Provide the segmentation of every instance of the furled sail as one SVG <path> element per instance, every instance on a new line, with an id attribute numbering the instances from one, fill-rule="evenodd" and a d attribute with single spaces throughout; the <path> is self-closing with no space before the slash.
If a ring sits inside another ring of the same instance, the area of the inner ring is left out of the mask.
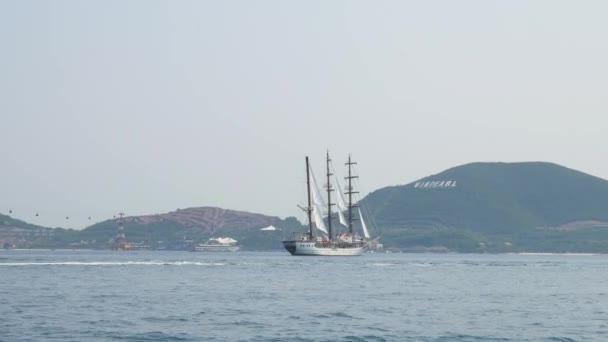
<path id="1" fill-rule="evenodd" d="M 325 226 L 323 219 L 322 213 L 318 205 L 316 204 L 317 203 L 313 204 L 313 218 L 317 228 L 318 229 L 326 234 L 328 234 L 328 232 Z"/>
<path id="2" fill-rule="evenodd" d="M 365 238 L 369 239 L 370 237 L 370 235 L 367 228 L 366 224 L 364 220 L 360 208 L 359 211 L 359 216 L 361 224 Z"/>
<path id="3" fill-rule="evenodd" d="M 312 184 L 311 188 L 312 192 L 312 199 L 314 204 L 317 205 L 322 208 L 326 207 L 326 205 L 320 193 L 320 191 L 317 184 L 316 179 L 313 172 L 312 173 L 312 168 L 310 168 L 310 172 Z"/>
<path id="4" fill-rule="evenodd" d="M 340 223 L 345 226 L 349 226 L 344 216 L 344 213 L 347 209 L 346 202 L 339 182 L 337 176 L 334 176 L 335 186 L 337 194 L 337 201 L 338 215 Z"/>

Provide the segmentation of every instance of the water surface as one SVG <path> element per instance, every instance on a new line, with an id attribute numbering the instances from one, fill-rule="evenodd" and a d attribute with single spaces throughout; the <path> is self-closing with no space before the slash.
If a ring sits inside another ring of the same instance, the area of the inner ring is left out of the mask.
<path id="1" fill-rule="evenodd" d="M 0 251 L 0 341 L 401 341 L 608 341 L 608 256 L 424 254 L 371 254 L 348 258 L 296 257 L 283 252 L 266 253 L 246 252 L 224 253 L 74 251 L 10 251 Z"/>

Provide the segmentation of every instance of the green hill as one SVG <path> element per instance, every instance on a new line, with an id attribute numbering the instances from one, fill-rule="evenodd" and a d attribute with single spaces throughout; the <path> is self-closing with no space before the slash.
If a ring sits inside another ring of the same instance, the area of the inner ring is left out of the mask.
<path id="1" fill-rule="evenodd" d="M 473 163 L 453 168 L 406 185 L 382 188 L 368 195 L 363 200 L 377 222 L 386 245 L 403 248 L 417 248 L 444 247 L 453 251 L 476 252 L 482 251 L 501 252 L 543 251 L 548 252 L 608 252 L 608 181 L 551 163 L 528 162 L 524 163 Z"/>
<path id="2" fill-rule="evenodd" d="M 551 163 L 530 162 L 526 163 L 473 163 L 453 168 L 406 185 L 386 187 L 375 191 L 364 198 L 361 203 L 371 214 L 378 228 L 371 227 L 373 236 L 381 235 L 385 246 L 404 250 L 474 252 L 565 252 L 608 253 L 608 181 Z M 281 240 L 295 231 L 306 231 L 305 227 L 293 217 L 285 219 L 253 213 L 209 207 L 183 209 L 164 214 L 125 217 L 126 240 L 155 248 L 189 249 L 193 243 L 206 241 L 210 237 L 228 236 L 238 240 L 244 249 L 255 250 L 282 249 Z M 39 227 L 0 214 L 0 247 L 39 248 L 109 248 L 109 241 L 116 235 L 118 224 L 116 219 L 103 221 L 81 231 Z M 280 229 L 275 231 L 260 231 L 270 224 Z"/>
<path id="3" fill-rule="evenodd" d="M 296 230 L 301 228 L 301 223 L 294 218 L 281 219 L 277 217 L 268 216 L 260 214 L 210 207 L 197 207 L 178 210 L 163 214 L 124 217 L 125 233 L 127 240 L 132 243 L 140 243 L 156 248 L 181 249 L 191 249 L 193 243 L 204 242 L 212 237 L 227 236 L 236 239 L 244 249 L 255 250 L 269 250 L 282 248 L 281 242 L 284 237 Z M 96 248 L 107 248 L 109 242 L 117 233 L 118 219 L 112 219 L 92 225 L 80 232 L 78 238 L 84 241 L 96 241 Z M 260 229 L 272 225 L 280 230 L 274 231 L 261 231 Z"/>
<path id="4" fill-rule="evenodd" d="M 154 249 L 190 250 L 193 244 L 206 241 L 212 237 L 228 236 L 236 239 L 244 250 L 265 250 L 282 249 L 281 241 L 295 231 L 303 229 L 301 223 L 293 217 L 284 219 L 260 214 L 210 207 L 199 207 L 179 210 L 163 214 L 124 217 L 124 225 L 126 238 L 131 244 L 148 246 Z M 103 221 L 81 230 L 40 227 L 0 214 L 0 248 L 76 248 L 109 249 L 112 240 L 117 234 L 118 222 L 116 218 Z M 260 229 L 272 225 L 278 229 L 274 231 L 261 231 Z"/>
<path id="5" fill-rule="evenodd" d="M 11 217 L 7 215 L 0 214 L 0 231 L 4 231 L 10 228 L 17 228 L 25 230 L 46 229 L 46 228 L 25 222 Z"/>
<path id="6" fill-rule="evenodd" d="M 69 230 L 58 228 L 49 228 L 30 224 L 6 215 L 0 214 L 0 248 L 10 248 L 14 247 L 25 248 L 47 248 L 64 247 L 67 243 L 76 239 L 77 232 L 73 230 Z"/>

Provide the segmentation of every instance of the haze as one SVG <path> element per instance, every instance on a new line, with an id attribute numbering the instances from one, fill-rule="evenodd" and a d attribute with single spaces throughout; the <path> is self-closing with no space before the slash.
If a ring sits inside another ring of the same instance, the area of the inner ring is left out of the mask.
<path id="1" fill-rule="evenodd" d="M 320 180 L 325 150 L 329 149 L 340 172 L 349 151 L 358 162 L 363 191 L 410 182 L 456 165 L 476 161 L 551 161 L 602 177 L 608 177 L 606 138 L 608 34 L 608 3 L 599 1 L 276 1 L 0 1 L 0 123 L 0 212 L 37 224 L 81 228 L 122 211 L 129 215 L 165 212 L 192 206 L 216 206 L 280 216 L 298 215 L 296 204 L 304 203 L 304 155 L 309 155 Z"/>

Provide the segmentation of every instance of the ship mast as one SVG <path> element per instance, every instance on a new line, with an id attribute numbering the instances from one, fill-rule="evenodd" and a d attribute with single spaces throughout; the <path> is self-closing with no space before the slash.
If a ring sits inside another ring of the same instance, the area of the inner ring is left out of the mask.
<path id="1" fill-rule="evenodd" d="M 326 157 L 327 179 L 327 198 L 328 204 L 327 202 L 328 210 L 328 228 L 329 240 L 331 241 L 333 240 L 332 227 L 332 222 L 331 218 L 332 214 L 332 210 L 331 209 L 333 204 L 331 202 L 331 193 L 333 190 L 331 183 L 331 178 L 329 178 L 333 175 L 330 171 L 330 164 L 331 160 L 329 156 L 329 152 L 327 151 Z"/>
<path id="2" fill-rule="evenodd" d="M 353 209 L 355 206 L 352 201 L 353 200 L 352 195 L 358 193 L 357 191 L 353 191 L 352 180 L 359 177 L 352 175 L 352 165 L 356 165 L 357 163 L 351 161 L 351 157 L 349 153 L 348 162 L 344 165 L 348 165 L 348 176 L 344 178 L 348 180 L 347 192 L 345 193 L 348 194 L 348 224 L 349 232 L 351 236 L 353 244 L 355 240 L 353 228 Z"/>
<path id="3" fill-rule="evenodd" d="M 306 158 L 306 164 L 307 186 L 308 204 L 306 212 L 307 212 L 309 227 L 309 240 L 313 241 L 313 236 L 312 215 L 311 195 L 310 180 L 310 173 L 309 160 L 307 155 Z"/>

